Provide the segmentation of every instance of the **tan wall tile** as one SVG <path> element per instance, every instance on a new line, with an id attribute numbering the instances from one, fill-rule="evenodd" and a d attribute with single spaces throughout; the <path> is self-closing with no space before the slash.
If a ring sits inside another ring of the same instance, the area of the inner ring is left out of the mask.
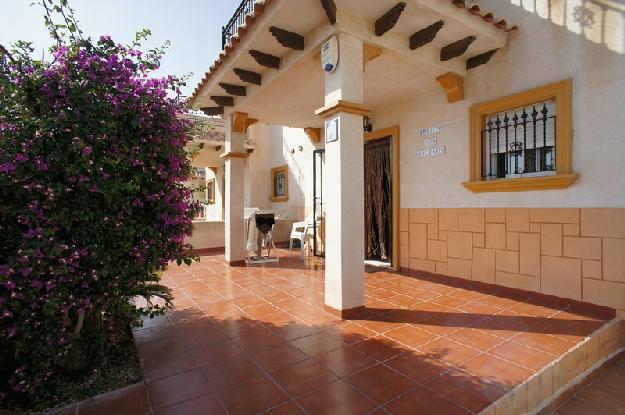
<path id="1" fill-rule="evenodd" d="M 581 279 L 581 259 L 546 256 L 542 256 L 541 261 L 541 292 L 557 296 L 579 300 L 581 299 L 582 282 Z"/>
<path id="2" fill-rule="evenodd" d="M 513 288 L 536 292 L 540 291 L 540 278 L 538 277 L 524 275 L 512 273 L 501 271 L 497 271 L 495 280 L 496 284 L 508 287 Z"/>
<path id="3" fill-rule="evenodd" d="M 533 222 L 578 224 L 579 222 L 579 209 L 575 208 L 532 208 L 530 211 L 530 221 Z"/>
<path id="4" fill-rule="evenodd" d="M 483 208 L 464 208 L 458 210 L 458 231 L 480 232 L 484 232 L 485 212 Z"/>
<path id="5" fill-rule="evenodd" d="M 428 224 L 427 227 L 428 239 L 434 239 L 434 240 L 438 239 L 438 225 L 436 224 Z"/>
<path id="6" fill-rule="evenodd" d="M 484 248 L 485 244 L 485 234 L 483 233 L 473 233 L 473 246 L 476 247 Z"/>
<path id="7" fill-rule="evenodd" d="M 411 258 L 410 261 L 410 269 L 412 270 L 416 270 L 434 273 L 436 272 L 436 264 L 434 261 L 424 260 L 416 258 Z"/>
<path id="8" fill-rule="evenodd" d="M 542 255 L 557 256 L 562 256 L 562 225 L 558 224 L 541 224 L 541 251 Z"/>
<path id="9" fill-rule="evenodd" d="M 602 305 L 618 309 L 625 310 L 625 284 L 617 282 L 606 281 L 584 278 L 583 283 L 583 300 L 590 303 Z"/>
<path id="10" fill-rule="evenodd" d="M 505 249 L 506 245 L 506 229 L 504 224 L 495 224 L 487 223 L 485 227 L 486 230 L 485 235 L 485 248 Z"/>
<path id="11" fill-rule="evenodd" d="M 580 232 L 580 228 L 579 224 L 564 224 L 563 227 L 563 235 L 568 236 L 579 236 Z"/>
<path id="12" fill-rule="evenodd" d="M 409 229 L 410 229 L 409 240 L 409 250 L 411 258 L 427 259 L 427 224 L 410 224 Z"/>
<path id="13" fill-rule="evenodd" d="M 540 276 L 541 271 L 540 266 L 541 255 L 540 248 L 540 235 L 536 234 L 521 233 L 520 236 L 520 256 L 519 269 L 521 274 L 536 276 Z"/>
<path id="14" fill-rule="evenodd" d="M 564 366 L 563 362 L 564 358 L 562 358 L 555 362 L 552 367 L 552 387 L 554 392 L 558 391 L 561 388 L 566 385 L 565 378 Z"/>
<path id="15" fill-rule="evenodd" d="M 439 230 L 438 235 L 438 239 L 444 241 L 446 241 L 448 238 L 448 231 L 443 231 Z"/>
<path id="16" fill-rule="evenodd" d="M 472 280 L 490 283 L 495 283 L 495 249 L 489 249 L 473 248 L 472 278 Z"/>
<path id="17" fill-rule="evenodd" d="M 448 275 L 466 279 L 471 279 L 471 270 L 472 260 L 457 259 L 453 258 L 448 258 L 447 266 L 448 268 Z"/>
<path id="18" fill-rule="evenodd" d="M 448 273 L 448 268 L 447 263 L 437 262 L 436 265 L 436 273 L 438 274 L 447 275 Z"/>
<path id="19" fill-rule="evenodd" d="M 403 232 L 404 231 L 400 232 L 400 245 L 406 245 L 406 247 L 409 243 L 409 231 Z"/>
<path id="20" fill-rule="evenodd" d="M 438 210 L 435 208 L 411 208 L 409 211 L 409 223 L 437 223 L 438 217 Z"/>
<path id="21" fill-rule="evenodd" d="M 506 217 L 505 208 L 486 208 L 485 211 L 485 218 L 486 222 L 495 223 L 505 223 Z"/>
<path id="22" fill-rule="evenodd" d="M 407 232 L 409 229 L 408 224 L 409 226 L 409 209 L 404 208 L 400 208 L 400 231 L 403 232 Z"/>
<path id="23" fill-rule="evenodd" d="M 407 245 L 400 245 L 400 267 L 405 268 L 409 268 L 410 264 L 409 249 Z"/>
<path id="24" fill-rule="evenodd" d="M 613 324 L 606 327 L 598 333 L 599 341 L 599 352 L 602 356 L 606 356 L 617 350 L 617 349 L 623 345 L 620 342 L 620 335 L 619 331 L 623 329 L 617 324 Z"/>
<path id="25" fill-rule="evenodd" d="M 530 223 L 530 232 L 533 233 L 540 233 L 540 223 Z"/>
<path id="26" fill-rule="evenodd" d="M 517 232 L 507 232 L 507 238 L 506 249 L 509 250 L 518 251 L 519 249 L 519 233 Z"/>
<path id="27" fill-rule="evenodd" d="M 525 232 L 529 232 L 529 208 L 506 208 L 506 225 L 508 231 Z"/>
<path id="28" fill-rule="evenodd" d="M 473 238 L 471 232 L 458 232 L 448 231 L 448 256 L 453 258 L 468 259 L 472 259 Z"/>
<path id="29" fill-rule="evenodd" d="M 496 253 L 496 269 L 498 270 L 505 271 L 511 273 L 519 273 L 519 253 L 515 251 L 497 250 Z"/>
<path id="30" fill-rule="evenodd" d="M 437 261 L 442 262 L 447 262 L 447 241 L 442 241 L 428 240 L 428 259 Z"/>
<path id="31" fill-rule="evenodd" d="M 612 281 L 625 282 L 625 239 L 615 239 L 605 238 L 603 241 L 603 278 Z"/>
<path id="32" fill-rule="evenodd" d="M 495 403 L 495 415 L 521 415 L 527 413 L 527 384 L 521 384 L 505 395 Z"/>
<path id="33" fill-rule="evenodd" d="M 563 359 L 564 380 L 566 385 L 574 379 L 579 375 L 583 373 L 587 369 L 586 352 L 586 343 L 581 343 L 573 350 L 568 353 Z"/>
<path id="34" fill-rule="evenodd" d="M 583 208 L 581 211 L 581 236 L 609 237 L 612 238 L 625 238 L 625 208 Z"/>
<path id="35" fill-rule="evenodd" d="M 602 262 L 593 260 L 582 260 L 582 273 L 583 277 L 588 278 L 602 279 Z"/>
<path id="36" fill-rule="evenodd" d="M 446 208 L 442 209 L 439 209 L 439 230 L 445 230 L 456 231 L 458 224 L 458 209 L 452 208 Z"/>
<path id="37" fill-rule="evenodd" d="M 599 350 L 599 336 L 590 336 L 586 342 L 586 353 L 587 365 L 590 367 L 596 363 L 601 359 L 605 357 L 600 355 Z"/>
<path id="38" fill-rule="evenodd" d="M 527 410 L 530 412 L 535 409 L 552 396 L 553 392 L 552 367 L 546 367 L 539 373 L 528 381 L 527 386 Z"/>
<path id="39" fill-rule="evenodd" d="M 587 259 L 601 259 L 602 251 L 601 238 L 592 238 L 570 237 L 564 237 L 563 242 L 563 256 Z"/>

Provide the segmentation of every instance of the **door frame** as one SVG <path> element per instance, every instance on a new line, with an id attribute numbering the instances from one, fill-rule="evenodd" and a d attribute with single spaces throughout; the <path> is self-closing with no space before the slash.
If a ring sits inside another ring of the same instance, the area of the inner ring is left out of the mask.
<path id="1" fill-rule="evenodd" d="M 399 150 L 400 130 L 398 125 L 387 128 L 364 133 L 364 142 L 371 141 L 387 137 L 391 138 L 392 180 L 392 213 L 391 246 L 392 260 L 391 265 L 393 270 L 399 271 L 400 267 L 400 225 L 399 221 L 400 215 L 400 157 Z"/>

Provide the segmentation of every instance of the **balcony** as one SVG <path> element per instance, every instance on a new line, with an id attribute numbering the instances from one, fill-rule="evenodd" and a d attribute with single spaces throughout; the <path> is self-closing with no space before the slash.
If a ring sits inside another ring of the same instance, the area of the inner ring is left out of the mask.
<path id="1" fill-rule="evenodd" d="M 253 8 L 255 0 L 243 0 L 237 8 L 233 15 L 226 25 L 222 27 L 222 50 L 228 42 L 236 33 L 238 27 L 245 23 L 245 17 L 253 12 Z"/>

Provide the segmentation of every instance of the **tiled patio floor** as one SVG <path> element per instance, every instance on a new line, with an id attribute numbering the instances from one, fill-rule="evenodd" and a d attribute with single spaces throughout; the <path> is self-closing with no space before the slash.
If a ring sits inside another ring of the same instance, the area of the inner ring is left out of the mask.
<path id="1" fill-rule="evenodd" d="M 189 267 L 170 267 L 163 280 L 175 293 L 176 307 L 168 317 L 148 321 L 136 334 L 149 402 L 137 406 L 137 397 L 121 398 L 114 402 L 104 402 L 80 413 L 124 413 L 123 400 L 134 401 L 133 413 L 178 414 L 273 414 L 318 413 L 341 414 L 381 413 L 410 414 L 462 414 L 477 413 L 573 346 L 612 316 L 594 310 L 590 312 L 562 301 L 532 298 L 531 294 L 512 294 L 472 286 L 470 282 L 435 276 L 408 276 L 383 272 L 368 272 L 366 278 L 367 311 L 356 320 L 342 321 L 324 311 L 323 261 L 309 259 L 305 264 L 295 255 L 290 258 L 282 258 L 278 266 L 231 268 L 225 265 L 222 256 L 208 256 Z"/>

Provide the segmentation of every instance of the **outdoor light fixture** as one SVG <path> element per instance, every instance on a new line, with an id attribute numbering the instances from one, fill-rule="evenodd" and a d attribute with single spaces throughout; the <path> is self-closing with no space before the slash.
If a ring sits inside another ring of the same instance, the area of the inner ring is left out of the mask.
<path id="1" fill-rule="evenodd" d="M 299 146 L 298 149 L 301 153 L 303 150 L 303 146 Z"/>
<path id="2" fill-rule="evenodd" d="M 372 132 L 373 128 L 371 121 L 371 120 L 368 116 L 364 116 L 363 119 L 363 128 L 364 132 Z"/>

